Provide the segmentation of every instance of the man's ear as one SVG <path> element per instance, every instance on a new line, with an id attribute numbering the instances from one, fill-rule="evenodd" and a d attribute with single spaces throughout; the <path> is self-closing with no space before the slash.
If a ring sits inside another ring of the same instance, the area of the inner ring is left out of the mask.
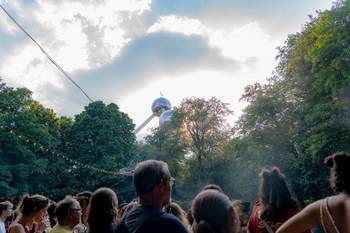
<path id="1" fill-rule="evenodd" d="M 159 191 L 163 193 L 164 191 L 165 193 L 166 186 L 166 182 L 163 181 L 165 180 L 161 180 L 156 186 L 156 189 L 157 187 Z"/>
<path id="2" fill-rule="evenodd" d="M 73 218 L 72 214 L 73 216 L 73 211 L 69 210 L 67 215 L 70 221 L 72 218 Z"/>

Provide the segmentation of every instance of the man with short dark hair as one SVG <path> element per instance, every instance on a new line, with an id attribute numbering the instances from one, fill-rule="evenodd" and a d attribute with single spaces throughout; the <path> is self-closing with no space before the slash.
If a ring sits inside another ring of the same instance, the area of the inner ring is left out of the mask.
<path id="1" fill-rule="evenodd" d="M 186 229 L 180 221 L 173 215 L 163 212 L 163 207 L 170 203 L 172 187 L 175 179 L 171 177 L 168 166 L 165 162 L 154 160 L 148 160 L 138 164 L 135 169 L 134 174 L 134 184 L 136 192 L 139 197 L 139 205 L 135 207 L 125 215 L 123 219 L 119 222 L 116 233 L 120 233 L 124 232 L 131 233 L 146 233 L 150 232 L 155 233 L 187 233 Z"/>
<path id="2" fill-rule="evenodd" d="M 49 233 L 72 233 L 72 228 L 80 222 L 80 220 L 82 212 L 79 202 L 71 197 L 66 197 L 66 198 L 60 201 L 57 205 L 55 212 L 58 222 L 52 229 Z"/>
<path id="3" fill-rule="evenodd" d="M 6 220 L 12 213 L 13 204 L 12 203 L 8 201 L 5 201 L 0 203 L 0 233 L 6 233 L 5 222 Z"/>

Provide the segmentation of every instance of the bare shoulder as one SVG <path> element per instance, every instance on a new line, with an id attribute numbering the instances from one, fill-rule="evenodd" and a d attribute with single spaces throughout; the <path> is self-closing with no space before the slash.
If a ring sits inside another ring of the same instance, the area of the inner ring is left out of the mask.
<path id="1" fill-rule="evenodd" d="M 350 199 L 349 195 L 343 194 L 339 194 L 334 196 L 329 197 L 327 203 L 330 211 L 333 217 L 334 218 L 339 220 L 344 218 L 344 216 L 350 216 Z"/>
<path id="2" fill-rule="evenodd" d="M 277 233 L 296 233 L 305 232 L 312 228 L 313 226 L 318 225 L 319 225 L 320 219 L 319 209 L 321 205 L 321 201 L 317 201 L 315 202 L 310 204 L 306 207 L 300 212 L 285 222 L 277 231 Z"/>
<path id="3" fill-rule="evenodd" d="M 314 216 L 316 215 L 317 216 L 319 215 L 319 211 L 321 206 L 321 202 L 324 200 L 322 199 L 323 200 L 319 200 L 312 203 L 305 207 L 302 211 L 303 212 L 308 213 L 306 214 L 310 214 Z"/>
<path id="4" fill-rule="evenodd" d="M 328 205 L 331 207 L 340 208 L 345 205 L 348 205 L 350 202 L 350 196 L 349 196 L 345 194 L 340 194 L 336 195 L 328 197 Z"/>

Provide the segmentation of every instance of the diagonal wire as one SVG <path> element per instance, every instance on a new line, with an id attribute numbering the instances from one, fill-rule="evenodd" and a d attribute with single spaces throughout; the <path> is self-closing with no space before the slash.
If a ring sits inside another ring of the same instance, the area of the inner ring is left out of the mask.
<path id="1" fill-rule="evenodd" d="M 0 4 L 0 7 L 6 14 L 22 31 L 35 43 L 51 62 L 53 64 L 62 72 L 64 76 L 72 82 L 84 95 L 90 102 L 94 102 L 93 101 L 83 89 L 66 73 L 63 69 L 41 46 L 23 27 L 16 21 L 4 7 Z"/>

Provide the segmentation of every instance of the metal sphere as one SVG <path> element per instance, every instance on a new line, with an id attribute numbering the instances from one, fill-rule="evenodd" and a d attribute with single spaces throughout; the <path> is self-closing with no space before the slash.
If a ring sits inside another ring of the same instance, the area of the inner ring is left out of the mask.
<path id="1" fill-rule="evenodd" d="M 171 104 L 169 100 L 163 97 L 158 97 L 152 104 L 152 111 L 155 116 L 160 117 L 163 112 L 171 109 Z"/>
<path id="2" fill-rule="evenodd" d="M 162 125 L 164 122 L 169 121 L 170 121 L 173 114 L 173 111 L 171 110 L 168 110 L 164 111 L 161 115 L 159 119 L 159 125 Z"/>

